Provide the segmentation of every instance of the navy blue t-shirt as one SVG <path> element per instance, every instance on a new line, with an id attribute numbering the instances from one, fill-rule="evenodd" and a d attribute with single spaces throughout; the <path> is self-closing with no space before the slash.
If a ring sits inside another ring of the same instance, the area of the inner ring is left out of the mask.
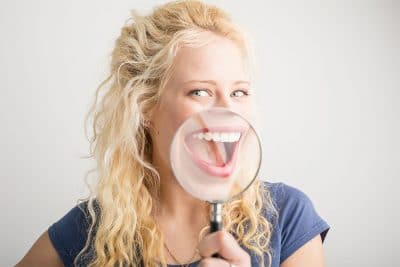
<path id="1" fill-rule="evenodd" d="M 282 183 L 274 183 L 264 182 L 263 185 L 267 187 L 278 212 L 278 217 L 271 217 L 267 210 L 264 214 L 273 225 L 270 247 L 272 251 L 272 262 L 271 267 L 279 267 L 280 264 L 302 246 L 316 236 L 320 234 L 323 242 L 330 227 L 317 213 L 311 201 L 306 194 L 298 189 Z M 77 206 L 70 210 L 67 214 L 58 221 L 49 227 L 48 232 L 51 242 L 58 253 L 65 266 L 73 266 L 74 259 L 84 246 L 86 241 L 89 224 L 86 216 L 80 208 Z M 261 266 L 256 256 L 248 250 L 252 260 L 252 266 Z M 196 267 L 198 262 L 194 262 L 189 267 Z M 180 265 L 167 265 L 171 267 L 177 267 Z M 86 201 L 81 204 L 85 208 Z M 86 266 L 83 263 L 79 266 Z M 267 255 L 264 260 L 268 260 Z"/>

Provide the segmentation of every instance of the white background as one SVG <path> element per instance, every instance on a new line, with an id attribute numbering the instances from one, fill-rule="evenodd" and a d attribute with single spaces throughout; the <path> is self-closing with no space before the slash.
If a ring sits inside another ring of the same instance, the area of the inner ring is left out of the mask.
<path id="1" fill-rule="evenodd" d="M 311 198 L 318 212 L 332 227 L 324 244 L 328 266 L 399 266 L 399 233 L 400 125 L 400 74 L 400 1 L 248 1 L 209 1 L 226 9 L 252 36 L 256 52 L 257 73 L 255 89 L 258 95 L 259 109 L 262 120 L 263 160 L 262 177 L 271 181 L 281 181 L 301 189 Z M 83 118 L 92 100 L 95 89 L 106 74 L 114 41 L 133 8 L 146 12 L 155 5 L 166 1 L 54 1 L 2 0 L 0 11 L 0 75 L 1 79 L 0 96 L 0 167 L 1 189 L 0 266 L 11 266 L 23 256 L 40 234 L 75 205 L 77 198 L 86 196 L 83 175 L 93 164 L 81 158 L 88 153 L 88 145 L 83 132 Z"/>

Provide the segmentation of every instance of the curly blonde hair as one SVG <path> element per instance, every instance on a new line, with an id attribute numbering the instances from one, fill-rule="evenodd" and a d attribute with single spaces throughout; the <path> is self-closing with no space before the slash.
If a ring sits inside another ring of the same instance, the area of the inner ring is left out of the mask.
<path id="1" fill-rule="evenodd" d="M 232 23 L 228 15 L 216 7 L 197 1 L 176 1 L 156 8 L 150 15 L 144 16 L 132 12 L 133 22 L 123 27 L 113 49 L 110 73 L 97 89 L 94 103 L 86 116 L 86 124 L 91 118 L 90 157 L 95 159 L 96 167 L 88 173 L 95 172 L 97 179 L 96 183 L 87 199 L 90 223 L 86 244 L 75 259 L 75 264 L 84 259 L 91 259 L 87 266 L 167 266 L 163 246 L 163 235 L 151 214 L 157 202 L 160 183 L 160 176 L 152 164 L 152 141 L 145 121 L 155 106 L 170 75 L 175 55 L 181 45 L 200 46 L 206 43 L 204 32 L 210 32 L 233 40 L 243 52 L 244 57 L 248 56 L 246 43 L 242 33 Z M 271 261 L 271 253 L 269 246 L 272 230 L 272 226 L 263 213 L 265 206 L 273 207 L 268 191 L 262 186 L 260 181 L 256 181 L 240 198 L 224 205 L 224 214 L 223 221 L 225 228 L 237 238 L 238 242 L 256 254 L 264 262 L 264 254 Z M 89 258 L 90 247 L 94 251 Z"/>

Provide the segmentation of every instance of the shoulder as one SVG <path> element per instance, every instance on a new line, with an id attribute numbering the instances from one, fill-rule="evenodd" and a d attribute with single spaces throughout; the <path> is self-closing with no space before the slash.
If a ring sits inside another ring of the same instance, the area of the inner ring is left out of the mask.
<path id="1" fill-rule="evenodd" d="M 66 267 L 67 266 L 72 266 L 75 258 L 83 248 L 85 246 L 92 220 L 90 214 L 88 201 L 84 201 L 70 209 L 66 214 L 48 228 L 48 234 L 51 242 Z M 96 214 L 98 211 L 98 206 L 94 200 L 93 207 Z"/>
<path id="2" fill-rule="evenodd" d="M 271 196 L 272 201 L 273 201 L 276 208 L 282 213 L 283 210 L 293 208 L 299 205 L 313 205 L 310 198 L 300 189 L 286 184 L 281 182 L 272 183 L 265 181 L 261 183 L 268 194 Z"/>
<path id="3" fill-rule="evenodd" d="M 266 189 L 265 192 L 270 195 L 272 201 L 277 213 L 277 220 L 275 220 L 275 247 L 279 247 L 280 253 L 280 262 L 282 262 L 303 245 L 319 234 L 320 235 L 323 243 L 330 228 L 327 222 L 319 215 L 314 206 L 312 201 L 308 195 L 298 188 L 282 183 L 277 183 L 263 182 L 263 187 Z"/>

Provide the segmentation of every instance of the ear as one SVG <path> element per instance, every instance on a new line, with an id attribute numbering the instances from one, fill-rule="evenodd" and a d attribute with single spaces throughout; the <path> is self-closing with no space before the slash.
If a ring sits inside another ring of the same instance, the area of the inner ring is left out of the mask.
<path id="1" fill-rule="evenodd" d="M 153 116 L 152 118 L 151 112 L 147 112 L 149 113 L 143 114 L 142 119 L 143 117 L 142 123 L 143 127 L 149 131 L 150 132 L 154 131 L 155 130 L 153 120 Z"/>
<path id="2" fill-rule="evenodd" d="M 150 131 L 155 130 L 154 123 L 154 116 L 158 107 L 158 102 L 157 104 L 149 109 L 146 110 L 142 112 L 143 124 L 144 127 Z"/>
<path id="3" fill-rule="evenodd" d="M 155 106 L 141 110 L 141 114 L 144 121 L 148 121 L 152 122 L 154 118 L 154 114 L 157 109 L 157 105 Z"/>
<path id="4" fill-rule="evenodd" d="M 152 121 L 147 119 L 146 118 L 143 122 L 143 126 L 146 128 L 150 128 L 149 129 L 153 127 L 154 126 Z"/>

